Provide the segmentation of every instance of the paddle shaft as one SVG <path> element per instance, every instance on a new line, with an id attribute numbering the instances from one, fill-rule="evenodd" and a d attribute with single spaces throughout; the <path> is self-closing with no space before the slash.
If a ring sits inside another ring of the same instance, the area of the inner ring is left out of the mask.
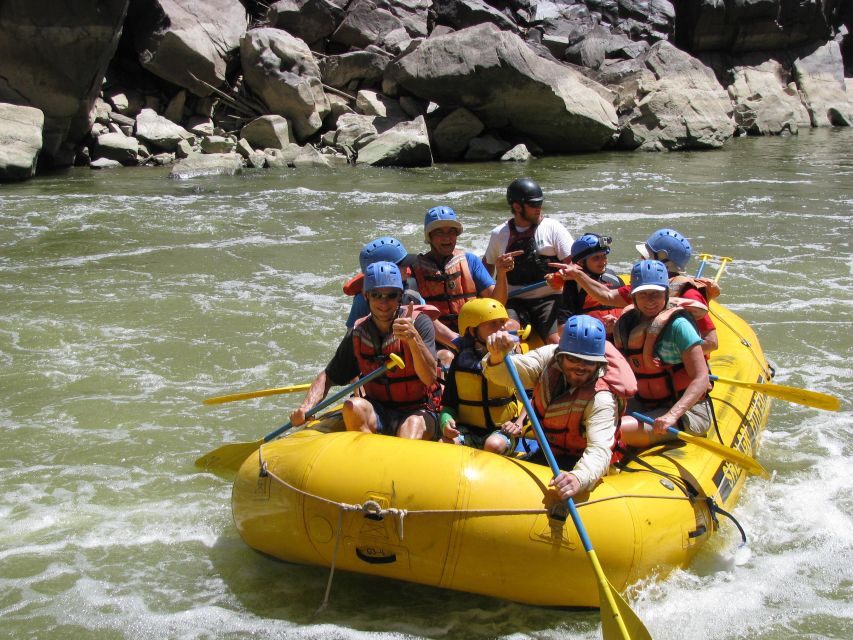
<path id="1" fill-rule="evenodd" d="M 772 383 L 763 383 L 757 382 L 753 383 L 710 375 L 710 379 L 721 383 L 750 389 L 775 398 L 798 404 L 830 411 L 838 411 L 840 407 L 840 399 L 828 394 Z"/>
<path id="2" fill-rule="evenodd" d="M 391 360 L 384 366 L 377 369 L 342 389 L 338 392 L 328 397 L 310 409 L 304 416 L 307 418 L 328 407 L 334 404 L 351 393 L 351 392 L 378 377 L 385 375 L 388 371 L 398 365 L 398 358 L 395 360 Z M 292 428 L 292 421 L 288 422 L 269 434 L 263 438 L 263 442 L 268 442 L 284 432 Z"/>
<path id="3" fill-rule="evenodd" d="M 547 285 L 547 281 L 544 280 L 528 285 L 522 287 L 518 289 L 514 290 L 508 294 L 507 299 L 512 298 L 527 292 L 535 290 Z"/>
<path id="4" fill-rule="evenodd" d="M 243 400 L 282 394 L 295 393 L 293 392 L 305 391 L 311 387 L 311 382 L 287 387 L 274 388 L 256 391 L 239 393 L 222 396 L 208 398 L 202 401 L 206 405 L 220 404 Z"/>
<path id="5" fill-rule="evenodd" d="M 616 601 L 613 588 L 606 579 L 579 514 L 572 498 L 568 497 L 566 502 L 570 515 L 593 567 L 594 573 L 599 584 L 599 593 L 605 597 L 611 614 L 623 639 L 630 640 L 631 636 L 619 611 L 619 607 Z M 507 354 L 504 358 L 504 362 L 512 378 L 519 396 L 527 412 L 528 417 L 534 427 L 540 447 L 544 454 L 554 477 L 559 476 L 560 470 L 534 409 L 531 404 L 514 364 L 511 355 Z M 604 617 L 604 603 L 600 603 L 600 608 Z"/>
<path id="6" fill-rule="evenodd" d="M 706 438 L 685 433 L 673 427 L 668 427 L 667 431 L 680 440 L 711 452 L 729 462 L 738 465 L 750 473 L 766 477 L 767 473 L 763 466 L 753 458 L 733 448 Z M 642 422 L 652 425 L 654 422 L 654 418 L 632 411 L 629 415 Z"/>

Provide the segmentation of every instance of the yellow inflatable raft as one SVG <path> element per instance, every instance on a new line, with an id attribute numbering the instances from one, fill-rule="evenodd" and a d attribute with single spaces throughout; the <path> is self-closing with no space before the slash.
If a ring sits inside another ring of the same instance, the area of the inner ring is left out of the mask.
<path id="1" fill-rule="evenodd" d="M 548 488 L 550 468 L 458 446 L 347 432 L 328 433 L 307 429 L 267 444 L 243 463 L 233 486 L 232 512 L 240 536 L 253 548 L 282 560 L 353 571 L 539 605 L 598 607 L 597 582 L 572 520 L 560 520 L 564 506 Z M 618 472 L 604 478 L 589 494 L 576 495 L 575 502 L 608 580 L 619 592 L 644 577 L 687 565 L 696 551 L 717 531 L 716 507 L 731 511 L 743 486 L 747 472 L 702 448 L 679 441 L 647 449 Z M 717 383 L 712 393 L 718 427 L 708 437 L 753 457 L 769 413 L 769 398 L 751 390 Z M 752 329 L 736 315 L 715 303 L 712 308 L 721 346 L 710 360 L 715 375 L 750 382 L 768 382 L 770 370 Z"/>

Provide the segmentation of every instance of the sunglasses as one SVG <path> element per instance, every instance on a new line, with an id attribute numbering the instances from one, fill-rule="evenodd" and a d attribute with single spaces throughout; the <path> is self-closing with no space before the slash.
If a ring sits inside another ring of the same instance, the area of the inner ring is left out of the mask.
<path id="1" fill-rule="evenodd" d="M 386 293 L 375 291 L 370 291 L 366 293 L 368 297 L 374 300 L 398 300 L 402 297 L 402 293 L 398 291 Z"/>

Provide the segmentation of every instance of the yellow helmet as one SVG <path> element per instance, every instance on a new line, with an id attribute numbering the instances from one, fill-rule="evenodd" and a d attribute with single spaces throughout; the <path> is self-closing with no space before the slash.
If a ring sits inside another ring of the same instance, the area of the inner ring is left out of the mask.
<path id="1" fill-rule="evenodd" d="M 458 317 L 459 335 L 466 335 L 468 328 L 476 328 L 481 324 L 496 319 L 508 320 L 508 315 L 504 305 L 492 298 L 475 298 L 465 303 L 460 310 Z"/>

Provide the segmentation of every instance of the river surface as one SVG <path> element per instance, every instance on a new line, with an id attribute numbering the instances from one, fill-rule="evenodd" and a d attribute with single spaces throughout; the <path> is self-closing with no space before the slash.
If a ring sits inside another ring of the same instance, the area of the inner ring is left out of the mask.
<path id="1" fill-rule="evenodd" d="M 285 423 L 301 394 L 205 407 L 204 397 L 310 381 L 334 352 L 349 306 L 340 284 L 357 270 L 360 245 L 378 235 L 395 235 L 412 251 L 423 250 L 422 217 L 431 205 L 450 204 L 466 225 L 459 246 L 482 254 L 491 228 L 506 218 L 505 187 L 514 178 L 527 173 L 545 188 L 545 210 L 577 236 L 588 229 L 615 237 L 611 263 L 624 273 L 635 258 L 634 245 L 660 226 L 672 226 L 691 238 L 695 251 L 731 256 L 720 300 L 750 321 L 778 372 L 776 382 L 841 396 L 842 412 L 834 414 L 776 400 L 758 457 L 773 476 L 749 479 L 735 513 L 749 535 L 747 548 L 729 522 L 689 569 L 638 586 L 630 603 L 656 639 L 853 638 L 853 364 L 853 251 L 853 131 L 822 130 L 790 138 L 733 140 L 720 152 L 663 154 L 611 153 L 540 159 L 525 165 L 469 164 L 414 170 L 359 168 L 252 173 L 236 177 L 170 181 L 166 169 L 76 170 L 0 189 L 0 637 L 124 639 L 171 638 L 597 638 L 598 612 L 545 609 L 338 572 L 327 609 L 317 613 L 326 586 L 327 570 L 289 565 L 261 556 L 242 544 L 231 521 L 229 483 L 193 469 L 195 458 L 227 442 L 255 440 Z"/>

